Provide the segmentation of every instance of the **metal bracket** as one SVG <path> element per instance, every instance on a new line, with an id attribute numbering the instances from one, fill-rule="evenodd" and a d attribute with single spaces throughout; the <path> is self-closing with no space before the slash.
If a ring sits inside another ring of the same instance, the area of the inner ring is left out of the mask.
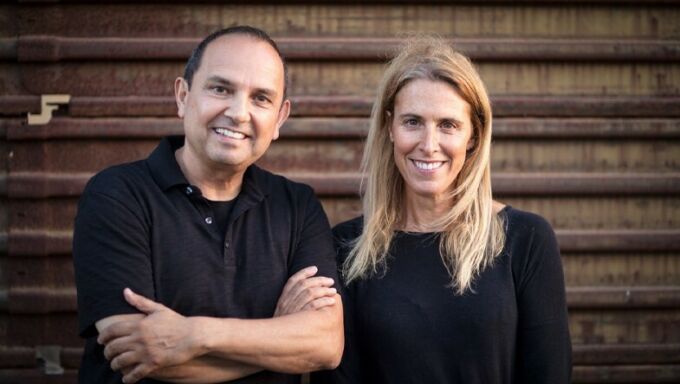
<path id="1" fill-rule="evenodd" d="M 55 94 L 51 95 L 41 95 L 41 109 L 40 114 L 34 114 L 28 113 L 27 120 L 28 118 L 28 125 L 45 125 L 51 120 L 53 111 L 57 110 L 60 104 L 68 104 L 70 100 L 70 95 L 66 94 Z"/>
<path id="2" fill-rule="evenodd" d="M 42 363 L 44 372 L 47 375 L 64 375 L 64 369 L 61 365 L 60 357 L 61 353 L 61 346 L 57 345 L 39 345 L 35 347 L 36 353 L 36 359 Z"/>

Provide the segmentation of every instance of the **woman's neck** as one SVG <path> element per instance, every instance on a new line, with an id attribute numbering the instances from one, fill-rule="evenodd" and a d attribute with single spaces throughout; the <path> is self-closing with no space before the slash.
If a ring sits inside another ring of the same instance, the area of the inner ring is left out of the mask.
<path id="1" fill-rule="evenodd" d="M 410 232 L 440 232 L 444 229 L 441 225 L 441 219 L 450 211 L 454 204 L 451 198 L 440 196 L 422 196 L 407 192 L 402 224 L 400 229 Z"/>

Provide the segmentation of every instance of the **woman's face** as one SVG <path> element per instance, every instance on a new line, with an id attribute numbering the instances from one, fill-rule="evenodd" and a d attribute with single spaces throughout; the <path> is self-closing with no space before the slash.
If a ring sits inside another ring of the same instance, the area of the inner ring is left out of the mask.
<path id="1" fill-rule="evenodd" d="M 393 142 L 395 163 L 405 182 L 407 197 L 416 195 L 435 199 L 443 197 L 451 188 L 464 163 L 467 150 L 473 147 L 472 132 L 469 104 L 461 98 L 451 85 L 444 82 L 425 79 L 415 79 L 406 84 L 396 95 L 393 120 L 390 129 L 390 137 Z"/>

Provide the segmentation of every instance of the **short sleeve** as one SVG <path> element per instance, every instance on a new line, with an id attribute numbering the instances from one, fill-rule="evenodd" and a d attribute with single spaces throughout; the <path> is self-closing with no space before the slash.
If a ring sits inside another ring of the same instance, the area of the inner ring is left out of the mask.
<path id="1" fill-rule="evenodd" d="M 129 202 L 125 205 L 120 199 L 104 193 L 86 189 L 80 200 L 74 226 L 73 253 L 78 302 L 79 332 L 82 337 L 90 337 L 96 335 L 95 323 L 99 320 L 114 315 L 139 312 L 124 300 L 123 289 L 128 287 L 147 297 L 154 298 L 152 271 L 150 256 L 149 231 L 140 209 Z"/>
<path id="2" fill-rule="evenodd" d="M 519 318 L 517 341 L 517 383 L 571 383 L 571 345 L 569 332 L 564 278 L 559 250 L 555 235 L 549 224 L 539 216 L 531 226 L 531 238 L 517 285 L 518 314 Z"/>
<path id="3" fill-rule="evenodd" d="M 338 282 L 338 271 L 335 259 L 331 230 L 327 217 L 319 201 L 314 194 L 311 188 L 304 186 L 304 193 L 301 193 L 300 199 L 303 203 L 299 213 L 302 218 L 300 225 L 291 265 L 290 270 L 290 276 L 305 267 L 314 266 L 318 268 L 317 276 L 323 276 L 331 278 Z"/>

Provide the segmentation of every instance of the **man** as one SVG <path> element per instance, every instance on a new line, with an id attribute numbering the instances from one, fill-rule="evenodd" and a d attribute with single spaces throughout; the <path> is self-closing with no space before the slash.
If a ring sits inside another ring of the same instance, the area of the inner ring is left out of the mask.
<path id="1" fill-rule="evenodd" d="M 328 220 L 310 188 L 262 170 L 252 164 L 265 152 L 289 114 L 290 103 L 285 94 L 286 68 L 276 45 L 263 31 L 249 27 L 233 27 L 210 34 L 195 50 L 187 64 L 184 77 L 175 80 L 175 94 L 179 117 L 183 119 L 185 137 L 165 138 L 146 160 L 113 167 L 99 173 L 89 182 L 79 204 L 74 233 L 74 260 L 78 293 L 80 332 L 87 340 L 80 372 L 81 383 L 138 382 L 220 382 L 242 378 L 239 382 L 276 383 L 300 382 L 299 373 L 338 366 L 343 349 L 342 302 L 332 286 L 337 275 Z"/>

